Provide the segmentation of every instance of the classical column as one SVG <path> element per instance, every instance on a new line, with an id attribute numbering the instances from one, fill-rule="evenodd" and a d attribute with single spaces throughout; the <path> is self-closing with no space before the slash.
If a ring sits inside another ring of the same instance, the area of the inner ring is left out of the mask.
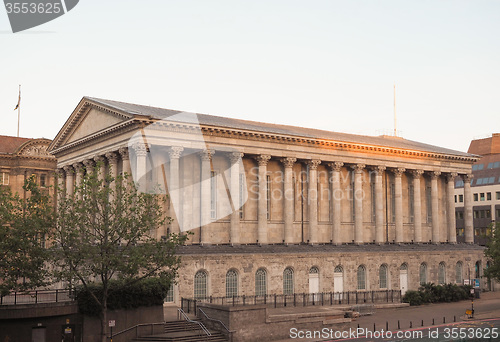
<path id="1" fill-rule="evenodd" d="M 402 190 L 402 175 L 406 170 L 403 168 L 398 168 L 393 170 L 395 177 L 395 235 L 395 239 L 396 243 L 404 243 L 403 215 Z"/>
<path id="2" fill-rule="evenodd" d="M 271 157 L 270 155 L 260 155 L 256 157 L 259 166 L 258 171 L 258 187 L 259 191 L 258 202 L 258 243 L 262 244 L 266 244 L 268 242 L 267 235 L 267 224 L 268 220 L 267 217 L 268 213 L 267 208 L 267 164 Z"/>
<path id="3" fill-rule="evenodd" d="M 354 240 L 356 244 L 364 244 L 363 219 L 363 203 L 364 195 L 362 187 L 363 182 L 362 179 L 363 174 L 364 164 L 357 164 L 352 166 L 354 173 L 354 189 L 353 193 L 355 205 L 354 232 Z"/>
<path id="4" fill-rule="evenodd" d="M 119 148 L 118 153 L 120 154 L 122 161 L 122 170 L 123 174 L 127 174 L 130 178 L 132 175 L 131 166 L 129 156 L 129 152 L 127 147 L 121 147 L 123 148 Z"/>
<path id="5" fill-rule="evenodd" d="M 204 150 L 199 153 L 201 160 L 201 222 L 200 227 L 201 231 L 201 243 L 205 244 L 209 243 L 209 235 L 207 229 L 201 227 L 210 223 L 211 219 L 211 159 L 215 151 Z"/>
<path id="6" fill-rule="evenodd" d="M 64 170 L 66 175 L 66 195 L 69 196 L 73 196 L 74 192 L 74 171 L 73 167 L 68 165 L 69 166 L 64 166 Z"/>
<path id="7" fill-rule="evenodd" d="M 384 216 L 383 204 L 383 175 L 386 168 L 385 166 L 377 166 L 373 168 L 375 175 L 375 242 L 378 244 L 383 244 L 385 241 Z"/>
<path id="8" fill-rule="evenodd" d="M 424 172 L 423 170 L 413 170 L 411 173 L 413 177 L 413 182 L 414 194 L 413 198 L 414 218 L 414 241 L 417 243 L 423 243 L 422 230 L 422 220 L 421 197 L 421 177 Z"/>
<path id="9" fill-rule="evenodd" d="M 170 161 L 169 166 L 169 175 L 168 188 L 170 204 L 170 211 L 169 215 L 173 220 L 171 224 L 171 229 L 172 233 L 179 233 L 181 229 L 179 224 L 181 216 L 181 208 L 182 210 L 185 204 L 186 206 L 188 201 L 184 201 L 181 206 L 180 199 L 180 177 L 179 170 L 180 162 L 180 157 L 184 149 L 183 147 L 177 146 L 172 146 L 169 151 L 169 157 Z"/>
<path id="10" fill-rule="evenodd" d="M 146 176 L 147 166 L 146 162 L 147 150 L 146 144 L 138 142 L 133 144 L 132 148 L 134 149 L 136 156 L 136 166 L 135 181 L 138 183 L 139 189 L 137 190 L 145 192 L 147 189 L 147 181 Z"/>
<path id="11" fill-rule="evenodd" d="M 106 159 L 104 156 L 98 155 L 93 158 L 96 164 L 96 171 L 98 172 L 97 177 L 100 182 L 102 182 L 102 185 L 104 185 L 105 174 L 106 170 L 106 166 L 105 161 L 106 163 Z"/>
<path id="12" fill-rule="evenodd" d="M 81 163 L 75 163 L 72 165 L 75 171 L 75 188 L 74 192 L 79 196 L 79 188 L 81 187 L 83 179 L 84 171 L 84 165 Z"/>
<path id="13" fill-rule="evenodd" d="M 464 182 L 464 206 L 465 214 L 464 212 L 465 218 L 465 243 L 474 243 L 473 217 L 473 209 L 472 200 L 473 202 L 471 187 L 471 181 L 473 176 L 472 174 L 468 174 L 463 176 Z"/>
<path id="14" fill-rule="evenodd" d="M 94 160 L 90 159 L 87 159 L 83 161 L 84 166 L 85 166 L 86 172 L 89 176 L 90 175 L 94 172 L 94 167 L 95 163 Z"/>
<path id="15" fill-rule="evenodd" d="M 239 244 L 240 242 L 240 177 L 240 164 L 242 161 L 243 153 L 237 152 L 231 152 L 229 158 L 231 163 L 230 174 L 230 191 L 232 203 L 232 209 L 230 217 L 230 244 Z"/>
<path id="16" fill-rule="evenodd" d="M 441 241 L 440 237 L 439 216 L 439 209 L 438 186 L 438 181 L 442 172 L 437 171 L 433 171 L 431 174 L 431 192 L 432 214 L 432 243 L 440 243 Z"/>
<path id="17" fill-rule="evenodd" d="M 318 231 L 318 189 L 317 172 L 317 168 L 321 161 L 319 160 L 307 160 L 308 170 L 308 202 L 309 224 L 309 243 L 314 244 L 319 242 Z"/>
<path id="18" fill-rule="evenodd" d="M 58 168 L 57 170 L 56 168 L 57 180 L 58 187 L 57 192 L 57 197 L 58 201 L 62 200 L 63 196 L 64 198 L 65 188 L 65 172 L 62 168 Z"/>
<path id="19" fill-rule="evenodd" d="M 454 194 L 455 178 L 457 175 L 457 173 L 451 173 L 447 175 L 447 212 L 448 238 L 448 242 L 454 244 L 457 242 L 456 237 L 456 224 L 455 213 Z"/>
<path id="20" fill-rule="evenodd" d="M 282 158 L 281 161 L 284 166 L 284 192 L 283 196 L 284 228 L 284 239 L 286 244 L 292 243 L 294 242 L 293 233 L 294 206 L 293 176 L 293 166 L 296 162 L 296 158 L 288 157 L 286 158 Z"/>
<path id="21" fill-rule="evenodd" d="M 112 181 L 110 182 L 109 186 L 111 190 L 110 193 L 110 200 L 112 200 L 115 198 L 116 184 L 116 179 L 118 175 L 118 154 L 115 152 L 109 152 L 105 154 L 105 156 L 108 162 L 108 171 Z"/>
<path id="22" fill-rule="evenodd" d="M 341 232 L 341 201 L 343 196 L 342 192 L 340 188 L 340 172 L 344 164 L 343 162 L 333 162 L 328 164 L 332 172 L 331 179 L 331 193 L 330 210 L 332 214 L 332 242 L 335 244 L 341 244 L 340 230 Z"/>

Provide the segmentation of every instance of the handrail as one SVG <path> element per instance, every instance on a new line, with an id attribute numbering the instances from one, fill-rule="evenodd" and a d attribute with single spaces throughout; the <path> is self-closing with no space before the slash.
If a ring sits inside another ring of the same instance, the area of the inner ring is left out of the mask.
<path id="1" fill-rule="evenodd" d="M 220 323 L 227 332 L 230 333 L 234 332 L 235 331 L 230 331 L 227 327 L 222 321 L 212 318 L 211 318 L 200 308 L 197 309 L 204 315 L 206 319 Z"/>
<path id="2" fill-rule="evenodd" d="M 157 323 L 146 323 L 138 324 L 134 326 L 130 327 L 126 329 L 113 334 L 112 338 L 122 334 L 142 326 L 150 326 L 159 325 L 163 325 L 166 323 L 164 322 L 159 322 Z M 136 336 L 137 334 L 137 329 L 136 331 Z M 107 336 L 110 337 L 112 336 Z"/>
<path id="3" fill-rule="evenodd" d="M 190 319 L 181 308 L 177 308 L 179 314 L 180 313 L 184 318 L 187 322 L 194 323 L 198 324 L 200 326 L 201 330 L 203 330 L 207 336 L 211 336 L 211 334 L 209 330 L 203 325 L 203 323 L 196 321 Z"/>

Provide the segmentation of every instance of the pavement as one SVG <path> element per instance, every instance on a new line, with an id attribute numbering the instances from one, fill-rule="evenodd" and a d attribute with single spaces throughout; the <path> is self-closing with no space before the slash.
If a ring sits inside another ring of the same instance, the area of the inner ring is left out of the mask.
<path id="1" fill-rule="evenodd" d="M 390 330 L 391 331 L 412 329 L 424 327 L 431 327 L 456 322 L 468 322 L 482 320 L 492 318 L 500 318 L 500 292 L 485 292 L 481 294 L 481 298 L 473 301 L 463 301 L 451 303 L 440 303 L 409 307 L 391 308 L 376 309 L 374 314 L 360 317 L 350 323 L 345 324 L 342 329 L 345 330 L 361 328 L 368 329 L 372 331 Z M 165 320 L 173 320 L 177 319 L 177 307 L 165 307 Z M 332 339 L 297 338 L 293 339 L 289 339 L 279 340 L 275 342 L 295 341 L 308 342 L 327 341 Z M 472 304 L 474 307 L 474 319 L 469 319 L 465 313 L 465 311 L 472 308 Z M 293 308 L 294 312 L 303 308 Z"/>

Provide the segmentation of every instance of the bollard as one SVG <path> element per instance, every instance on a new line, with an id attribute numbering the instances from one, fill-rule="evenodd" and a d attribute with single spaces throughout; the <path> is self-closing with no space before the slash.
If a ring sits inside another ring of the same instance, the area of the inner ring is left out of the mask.
<path id="1" fill-rule="evenodd" d="M 432 325 L 436 324 L 434 322 L 434 317 L 432 320 Z"/>
<path id="2" fill-rule="evenodd" d="M 373 327 L 373 332 L 377 331 L 376 330 L 376 326 L 374 322 Z"/>
<path id="3" fill-rule="evenodd" d="M 445 317 L 443 317 L 443 324 L 447 323 L 446 322 Z"/>
<path id="4" fill-rule="evenodd" d="M 412 327 L 412 321 L 410 321 L 410 330 Z"/>
<path id="5" fill-rule="evenodd" d="M 386 331 L 390 330 L 388 328 L 388 321 L 386 321 Z"/>
<path id="6" fill-rule="evenodd" d="M 398 330 L 400 330 L 400 321 L 398 319 Z"/>
<path id="7" fill-rule="evenodd" d="M 456 316 L 454 316 L 454 322 L 456 322 Z"/>
<path id="8" fill-rule="evenodd" d="M 424 326 L 423 319 L 421 322 L 421 326 L 423 327 Z"/>

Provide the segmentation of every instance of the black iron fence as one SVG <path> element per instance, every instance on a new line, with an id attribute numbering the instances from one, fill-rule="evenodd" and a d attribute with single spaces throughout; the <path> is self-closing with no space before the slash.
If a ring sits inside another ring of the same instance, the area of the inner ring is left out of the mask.
<path id="1" fill-rule="evenodd" d="M 70 290 L 64 290 L 60 289 L 58 290 L 43 290 L 23 292 L 13 292 L 8 295 L 4 296 L 0 296 L 0 305 L 17 305 L 34 304 L 75 301 L 74 291 Z"/>
<path id="2" fill-rule="evenodd" d="M 396 303 L 400 303 L 402 298 L 400 290 L 381 290 L 379 291 L 352 291 L 342 292 L 310 293 L 297 293 L 288 295 L 280 294 L 272 294 L 260 296 L 244 296 L 222 297 L 209 297 L 198 299 L 181 298 L 181 307 L 185 312 L 192 313 L 196 313 L 197 303 L 208 303 L 229 306 L 235 306 L 258 305 L 264 304 L 274 308 L 281 307 L 314 306 L 346 305 L 367 304 Z"/>

